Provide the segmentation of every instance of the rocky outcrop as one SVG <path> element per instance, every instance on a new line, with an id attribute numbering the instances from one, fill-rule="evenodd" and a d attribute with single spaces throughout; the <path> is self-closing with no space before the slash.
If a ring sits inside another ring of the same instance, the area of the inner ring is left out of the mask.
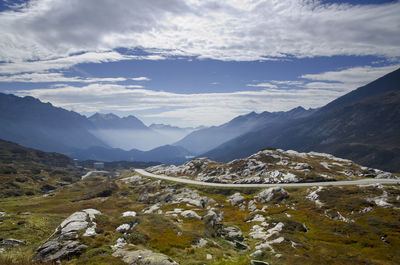
<path id="1" fill-rule="evenodd" d="M 245 198 L 238 192 L 228 197 L 228 199 L 226 201 L 231 203 L 232 206 L 236 206 L 242 204 L 244 202 Z"/>
<path id="2" fill-rule="evenodd" d="M 101 214 L 100 212 L 94 209 L 86 209 L 75 213 L 74 213 L 64 220 L 56 229 L 53 235 L 43 244 L 37 249 L 34 257 L 34 261 L 45 262 L 52 262 L 65 259 L 75 255 L 78 255 L 88 247 L 81 243 L 79 237 L 78 232 L 86 229 L 86 230 L 83 236 L 89 236 L 96 235 L 95 229 L 96 225 L 95 220 L 95 216 Z"/>
<path id="3" fill-rule="evenodd" d="M 122 259 L 125 263 L 132 265 L 136 265 L 140 264 L 147 265 L 180 265 L 174 261 L 169 257 L 165 255 L 160 253 L 156 253 L 149 250 L 138 250 L 132 251 L 128 250 L 118 249 L 113 254 L 114 257 L 118 257 Z"/>
<path id="4" fill-rule="evenodd" d="M 257 200 L 261 202 L 262 203 L 267 203 L 273 200 L 276 200 L 281 201 L 285 199 L 289 198 L 289 196 L 287 192 L 282 188 L 278 187 L 272 187 L 274 188 L 270 188 L 262 190 L 260 193 L 255 196 Z"/>
<path id="5" fill-rule="evenodd" d="M 227 240 L 233 241 L 237 240 L 242 241 L 243 239 L 243 234 L 241 230 L 237 227 L 233 226 L 223 227 L 223 234 Z"/>

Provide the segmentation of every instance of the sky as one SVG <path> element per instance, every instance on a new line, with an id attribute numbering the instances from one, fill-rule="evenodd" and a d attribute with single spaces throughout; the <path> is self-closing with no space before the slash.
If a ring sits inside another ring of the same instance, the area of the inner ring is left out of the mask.
<path id="1" fill-rule="evenodd" d="M 35 97 L 45 102 L 89 116 L 96 112 L 107 113 L 111 112 L 121 116 L 134 115 L 147 124 L 161 123 L 179 126 L 219 125 L 237 116 L 251 112 L 286 111 L 296 107 L 317 108 L 400 67 L 400 1 L 379 0 L 228 0 L 117 0 L 1 0 L 0 5 L 0 92 Z"/>

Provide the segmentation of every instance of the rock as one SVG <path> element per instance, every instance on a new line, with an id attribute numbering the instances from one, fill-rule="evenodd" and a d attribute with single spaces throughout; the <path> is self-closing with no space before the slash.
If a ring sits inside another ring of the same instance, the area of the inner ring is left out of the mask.
<path id="1" fill-rule="evenodd" d="M 189 219 L 194 219 L 201 220 L 201 217 L 195 212 L 191 210 L 188 210 L 181 212 L 181 214 L 184 218 Z"/>
<path id="2" fill-rule="evenodd" d="M 0 212 L 0 217 L 2 217 L 6 216 L 7 213 L 5 212 Z"/>
<path id="3" fill-rule="evenodd" d="M 165 255 L 160 253 L 156 253 L 149 250 L 138 250 L 132 251 L 120 249 L 119 249 L 112 254 L 114 255 L 112 256 L 121 258 L 125 263 L 132 265 L 142 264 L 149 265 L 180 265 L 174 261 L 169 257 Z"/>
<path id="4" fill-rule="evenodd" d="M 269 263 L 263 261 L 255 260 L 251 260 L 251 265 L 269 265 Z"/>
<path id="5" fill-rule="evenodd" d="M 15 239 L 11 238 L 10 238 L 8 239 L 4 239 L 0 241 L 0 246 L 7 247 L 15 247 L 24 246 L 26 245 L 25 242 Z"/>
<path id="6" fill-rule="evenodd" d="M 238 240 L 242 241 L 243 239 L 243 235 L 242 231 L 238 228 L 233 226 L 223 227 L 223 233 L 226 239 L 231 241 Z"/>
<path id="7" fill-rule="evenodd" d="M 96 236 L 97 234 L 95 230 L 96 230 L 96 226 L 98 225 L 94 222 L 93 222 L 92 226 L 87 228 L 85 232 L 82 236 L 87 237 L 92 236 Z"/>
<path id="8" fill-rule="evenodd" d="M 394 174 L 387 172 L 383 172 L 385 173 L 381 173 L 376 176 L 377 179 L 396 179 L 397 177 L 393 175 Z"/>
<path id="9" fill-rule="evenodd" d="M 34 258 L 34 262 L 40 261 L 41 262 L 52 262 L 65 259 L 75 255 L 78 255 L 88 247 L 79 241 L 78 231 L 86 229 L 86 230 L 83 236 L 91 236 L 96 235 L 95 229 L 97 224 L 94 222 L 96 215 L 101 214 L 100 211 L 93 209 L 86 209 L 75 213 L 74 213 L 64 220 L 57 228 L 51 238 L 37 249 Z"/>
<path id="10" fill-rule="evenodd" d="M 44 244 L 39 247 L 36 252 L 37 252 L 34 259 L 36 261 L 44 261 L 44 262 L 60 260 L 68 258 L 74 255 L 80 254 L 83 250 L 87 248 L 87 246 L 79 243 L 80 242 L 70 240 L 61 242 L 56 239 L 54 240 L 48 241 Z"/>
<path id="11" fill-rule="evenodd" d="M 205 246 L 208 242 L 208 241 L 202 238 L 200 238 L 199 242 L 196 242 L 198 243 L 192 245 L 192 248 L 201 248 Z"/>
<path id="12" fill-rule="evenodd" d="M 234 239 L 234 244 L 235 248 L 242 250 L 245 250 L 249 248 L 249 246 L 239 241 L 235 240 Z"/>
<path id="13" fill-rule="evenodd" d="M 228 199 L 226 201 L 231 203 L 232 206 L 235 206 L 240 204 L 243 203 L 245 198 L 239 193 L 238 192 L 228 197 Z"/>
<path id="14" fill-rule="evenodd" d="M 0 248 L 0 254 L 2 254 L 6 252 L 7 251 L 3 248 Z"/>
<path id="15" fill-rule="evenodd" d="M 257 209 L 257 202 L 254 200 L 250 200 L 248 204 L 248 209 L 253 212 L 254 211 Z"/>
<path id="16" fill-rule="evenodd" d="M 256 214 L 253 218 L 247 221 L 248 222 L 263 222 L 265 221 L 265 217 L 264 216 L 260 214 Z"/>
<path id="17" fill-rule="evenodd" d="M 210 254 L 206 254 L 206 258 L 207 260 L 211 260 L 212 259 L 212 255 Z"/>
<path id="18" fill-rule="evenodd" d="M 160 208 L 159 204 L 155 204 L 153 205 L 148 209 L 144 211 L 144 214 L 149 214 L 154 213 L 154 212 L 159 210 Z"/>
<path id="19" fill-rule="evenodd" d="M 101 212 L 95 209 L 86 209 L 82 211 L 86 213 L 89 215 L 90 221 L 93 221 L 95 219 L 95 215 L 100 215 L 101 213 Z"/>
<path id="20" fill-rule="evenodd" d="M 310 170 L 313 169 L 312 166 L 308 165 L 310 164 L 304 163 L 297 163 L 294 168 L 296 170 L 308 170 L 306 169 Z"/>
<path id="21" fill-rule="evenodd" d="M 283 188 L 279 187 L 272 187 L 274 188 L 270 188 L 262 190 L 256 197 L 257 200 L 263 203 L 267 203 L 274 199 L 281 201 L 288 198 L 289 196 L 288 194 Z"/>
<path id="22" fill-rule="evenodd" d="M 121 248 L 125 246 L 127 243 L 125 239 L 123 238 L 118 238 L 116 244 L 110 247 L 113 249 Z"/>
<path id="23" fill-rule="evenodd" d="M 263 254 L 264 253 L 260 250 L 256 250 L 256 251 L 250 254 L 251 257 L 258 258 L 262 256 Z"/>
<path id="24" fill-rule="evenodd" d="M 122 216 L 125 217 L 134 217 L 138 214 L 134 211 L 127 211 L 123 213 Z"/>
<path id="25" fill-rule="evenodd" d="M 131 226 L 129 225 L 131 224 L 123 224 L 119 226 L 116 228 L 116 230 L 118 233 L 122 233 L 129 232 Z"/>

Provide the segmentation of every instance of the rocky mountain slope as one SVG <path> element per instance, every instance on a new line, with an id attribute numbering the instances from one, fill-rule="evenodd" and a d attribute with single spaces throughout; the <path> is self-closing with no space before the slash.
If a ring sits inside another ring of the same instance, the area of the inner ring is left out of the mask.
<path id="1" fill-rule="evenodd" d="M 306 117 L 316 111 L 312 109 L 306 110 L 301 107 L 299 107 L 286 112 L 283 111 L 279 112 L 265 112 L 258 114 L 254 112 L 245 115 L 239 116 L 226 123 L 219 126 L 215 126 L 195 131 L 176 143 L 175 145 L 184 147 L 186 149 L 194 153 L 199 154 L 206 152 L 228 141 L 246 133 L 257 130 L 266 126 L 274 127 L 275 126 L 290 121 Z"/>
<path id="2" fill-rule="evenodd" d="M 227 142 L 203 155 L 217 161 L 227 161 L 237 158 L 247 156 L 263 148 L 272 147 L 295 150 L 305 152 L 313 151 L 324 152 L 347 158 L 368 166 L 393 171 L 400 171 L 400 139 L 397 135 L 400 135 L 400 69 L 399 69 L 332 102 L 308 117 L 281 124 L 275 127 L 268 126 L 257 131 L 253 131 Z"/>
<path id="3" fill-rule="evenodd" d="M 146 169 L 149 173 L 162 174 L 170 176 L 176 176 L 193 179 L 199 181 L 218 183 L 249 184 L 285 183 L 308 182 L 325 181 L 352 180 L 371 177 L 376 178 L 394 178 L 393 174 L 376 169 L 364 167 L 357 164 L 350 160 L 338 158 L 328 154 L 312 152 L 308 153 L 299 153 L 292 150 L 286 151 L 279 149 L 267 149 L 252 155 L 246 158 L 234 160 L 228 163 L 219 163 L 206 158 L 198 158 L 187 162 L 179 166 L 169 165 L 159 165 L 150 167 Z"/>
<path id="4" fill-rule="evenodd" d="M 398 264 L 400 260 L 400 188 L 396 185 L 375 185 L 290 187 L 252 188 L 231 188 L 201 187 L 151 179 L 134 173 L 121 171 L 119 177 L 111 178 L 93 175 L 73 184 L 59 188 L 51 197 L 35 196 L 0 199 L 0 264 L 34 264 L 40 262 L 56 262 L 64 265 L 119 264 L 146 264 L 150 265 L 169 264 L 219 264 L 352 264 Z M 233 164 L 237 163 L 238 170 L 252 170 L 257 163 L 253 160 L 273 159 L 264 164 L 279 164 L 281 172 L 295 170 L 310 170 L 303 159 L 312 167 L 319 170 L 331 168 L 333 177 L 340 171 L 356 173 L 364 169 L 348 161 L 325 155 L 266 150 L 265 154 L 259 153 L 242 162 L 238 161 L 226 167 L 233 171 Z M 204 171 L 188 164 L 188 170 L 196 170 L 198 176 L 203 173 L 212 174 L 213 165 L 203 162 Z M 348 176 L 349 180 L 360 176 Z M 382 174 L 373 170 L 371 174 Z"/>

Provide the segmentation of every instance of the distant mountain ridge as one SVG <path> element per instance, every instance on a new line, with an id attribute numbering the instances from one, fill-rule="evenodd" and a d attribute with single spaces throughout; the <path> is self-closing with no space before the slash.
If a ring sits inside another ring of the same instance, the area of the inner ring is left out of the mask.
<path id="1" fill-rule="evenodd" d="M 305 152 L 312 151 L 324 152 L 353 160 L 358 163 L 390 171 L 400 171 L 400 69 L 393 72 L 351 92 L 331 102 L 308 117 L 303 118 L 290 122 L 283 123 L 278 126 L 266 126 L 261 129 L 253 131 L 233 139 L 202 155 L 218 161 L 226 161 L 245 156 L 267 147 L 272 147 L 286 149 L 292 149 Z"/>
<path id="2" fill-rule="evenodd" d="M 32 97 L 18 97 L 13 95 L 0 93 L 0 138 L 6 140 L 18 143 L 28 147 L 39 149 L 45 151 L 59 152 L 67 154 L 76 148 L 80 149 L 95 146 L 107 147 L 107 144 L 100 140 L 89 131 L 94 129 L 93 124 L 85 117 L 75 112 L 55 107 L 49 103 L 43 103 L 39 100 Z"/>
<path id="3" fill-rule="evenodd" d="M 266 111 L 259 114 L 252 112 L 246 115 L 241 115 L 222 125 L 203 129 L 193 132 L 173 145 L 181 146 L 194 153 L 200 154 L 208 151 L 228 141 L 246 133 L 256 130 L 268 125 L 283 123 L 284 122 L 309 116 L 317 110 L 311 109 L 307 110 L 302 107 L 298 107 L 289 111 L 271 112 Z"/>
<path id="4" fill-rule="evenodd" d="M 128 115 L 130 116 L 120 118 L 120 117 L 112 113 L 105 114 L 95 113 L 95 114 L 89 117 L 88 120 L 92 122 L 95 127 L 99 129 L 126 129 L 145 130 L 149 130 L 149 128 L 140 120 L 134 116 L 132 115 Z"/>

